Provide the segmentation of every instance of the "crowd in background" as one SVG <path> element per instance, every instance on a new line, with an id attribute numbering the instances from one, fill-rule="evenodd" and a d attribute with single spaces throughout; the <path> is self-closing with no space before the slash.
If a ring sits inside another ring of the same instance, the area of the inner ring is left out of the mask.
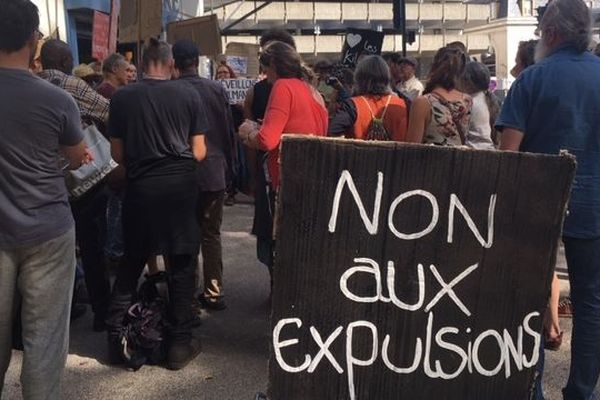
<path id="1" fill-rule="evenodd" d="M 85 312 L 78 296 L 77 262 L 82 266 L 85 285 L 94 316 L 92 329 L 107 332 L 108 356 L 113 364 L 158 361 L 171 369 L 182 369 L 200 353 L 201 345 L 193 330 L 200 325 L 197 306 L 216 312 L 226 308 L 220 231 L 224 206 L 238 189 L 253 195 L 255 208 L 253 231 L 257 238 L 257 258 L 273 272 L 275 256 L 273 230 L 277 194 L 280 188 L 279 149 L 283 133 L 466 147 L 479 150 L 509 150 L 556 154 L 565 148 L 577 156 L 579 168 L 563 233 L 572 291 L 568 306 L 574 318 L 571 370 L 563 398 L 590 400 L 600 372 L 600 164 L 600 60 L 589 52 L 591 30 L 589 10 L 581 0 L 553 0 L 542 18 L 540 41 L 521 43 L 512 74 L 518 79 L 502 105 L 492 92 L 489 68 L 470 58 L 462 42 L 451 43 L 439 50 L 423 83 L 417 78 L 418 60 L 394 53 L 361 57 L 354 69 L 322 60 L 309 68 L 297 52 L 294 39 L 286 30 L 267 30 L 260 39 L 261 78 L 247 94 L 244 104 L 231 105 L 219 80 L 236 78 L 234 70 L 224 62 L 217 63 L 213 80 L 198 76 L 200 50 L 192 41 L 182 40 L 172 45 L 151 38 L 145 46 L 139 70 L 118 53 L 99 62 L 75 67 L 69 45 L 53 38 L 40 45 L 38 9 L 28 0 L 2 0 L 0 20 L 0 169 L 0 220 L 0 314 L 13 317 L 0 319 L 0 383 L 8 367 L 16 324 L 24 347 L 22 378 L 25 399 L 57 398 L 68 347 L 68 322 Z M 132 361 L 131 351 L 142 345 L 132 331 L 132 306 L 143 295 L 137 285 L 145 269 L 147 282 L 163 280 L 168 289 L 168 302 L 147 304 L 149 312 L 165 313 L 163 352 Z M 94 155 L 83 140 L 83 131 L 93 125 L 109 140 L 113 158 L 120 165 L 79 199 L 69 199 L 58 159 L 66 157 L 70 170 L 94 162 Z M 555 275 L 544 327 L 544 348 L 556 350 L 563 340 L 558 317 L 559 286 Z M 542 399 L 543 356 L 534 398 Z M 166 273 L 158 269 L 157 256 L 163 256 Z M 198 253 L 202 253 L 202 277 L 198 276 Z"/>

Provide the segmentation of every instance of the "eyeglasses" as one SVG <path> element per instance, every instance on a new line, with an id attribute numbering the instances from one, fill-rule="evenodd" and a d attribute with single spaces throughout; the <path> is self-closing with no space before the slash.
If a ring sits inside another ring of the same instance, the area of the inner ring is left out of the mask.
<path id="1" fill-rule="evenodd" d="M 44 34 L 38 29 L 37 30 L 36 28 L 35 33 L 37 37 L 37 40 L 40 40 L 44 38 Z"/>

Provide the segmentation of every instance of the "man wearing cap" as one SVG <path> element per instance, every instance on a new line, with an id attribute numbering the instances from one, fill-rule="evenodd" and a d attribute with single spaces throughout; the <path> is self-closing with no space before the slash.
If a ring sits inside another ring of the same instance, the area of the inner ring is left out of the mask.
<path id="1" fill-rule="evenodd" d="M 413 101 L 417 97 L 422 95 L 424 88 L 423 84 L 418 79 L 416 76 L 416 70 L 418 66 L 418 63 L 416 59 L 412 57 L 405 57 L 400 62 L 400 71 L 401 83 L 398 84 L 397 89 Z"/>
<path id="2" fill-rule="evenodd" d="M 234 125 L 227 95 L 221 83 L 203 78 L 198 75 L 199 55 L 199 48 L 191 40 L 180 40 L 174 44 L 172 51 L 179 78 L 191 84 L 198 92 L 205 108 L 209 127 L 205 134 L 207 150 L 207 155 L 198 168 L 198 183 L 200 192 L 198 200 L 197 213 L 201 230 L 201 247 L 203 263 L 204 289 L 199 301 L 206 308 L 212 310 L 221 310 L 227 307 L 223 299 L 223 273 L 222 250 L 220 233 L 227 180 L 232 163 L 232 140 L 234 132 Z"/>

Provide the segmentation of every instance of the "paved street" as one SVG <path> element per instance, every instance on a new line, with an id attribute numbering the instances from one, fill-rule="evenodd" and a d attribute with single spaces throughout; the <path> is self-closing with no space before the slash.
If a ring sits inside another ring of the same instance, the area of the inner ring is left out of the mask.
<path id="1" fill-rule="evenodd" d="M 71 331 L 71 346 L 64 382 L 64 396 L 65 400 L 78 399 L 110 400 L 114 399 L 142 400 L 154 399 L 253 400 L 257 391 L 266 391 L 269 329 L 267 300 L 269 292 L 268 272 L 255 258 L 255 240 L 249 233 L 252 221 L 252 207 L 246 203 L 226 209 L 223 231 L 227 299 L 229 308 L 225 311 L 204 315 L 204 325 L 199 331 L 203 339 L 204 351 L 198 359 L 182 371 L 172 372 L 162 368 L 147 366 L 135 373 L 105 365 L 105 335 L 92 332 L 91 312 L 83 318 L 74 322 Z M 570 320 L 561 320 L 567 337 L 560 351 L 547 354 L 547 370 L 545 386 L 547 400 L 561 400 L 560 389 L 565 382 L 568 371 L 568 351 L 570 343 Z M 18 375 L 21 360 L 20 353 L 15 353 L 7 375 L 2 399 L 21 399 Z M 564 269 L 564 262 L 561 257 L 559 269 Z M 564 290 L 568 290 L 567 283 L 563 280 Z"/>

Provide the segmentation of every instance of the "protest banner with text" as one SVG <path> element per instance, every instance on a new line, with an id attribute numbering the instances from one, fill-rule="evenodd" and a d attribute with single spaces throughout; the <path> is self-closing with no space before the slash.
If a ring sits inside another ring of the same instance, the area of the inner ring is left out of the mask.
<path id="1" fill-rule="evenodd" d="M 376 55 L 381 55 L 384 37 L 384 33 L 370 30 L 350 28 L 347 31 L 344 42 L 341 60 L 342 65 L 352 68 L 356 66 L 361 56 Z"/>
<path id="2" fill-rule="evenodd" d="M 369 142 L 285 136 L 281 147 L 282 184 L 279 196 L 276 263 L 274 274 L 269 396 L 271 400 L 507 400 L 528 400 L 539 358 L 543 315 L 546 308 L 561 229 L 575 169 L 574 159 L 569 155 L 551 156 L 378 142 Z"/>
<path id="3" fill-rule="evenodd" d="M 228 79 L 220 80 L 227 94 L 230 104 L 236 104 L 243 103 L 246 97 L 248 90 L 253 87 L 257 80 L 255 79 L 237 78 L 239 79 Z"/>

